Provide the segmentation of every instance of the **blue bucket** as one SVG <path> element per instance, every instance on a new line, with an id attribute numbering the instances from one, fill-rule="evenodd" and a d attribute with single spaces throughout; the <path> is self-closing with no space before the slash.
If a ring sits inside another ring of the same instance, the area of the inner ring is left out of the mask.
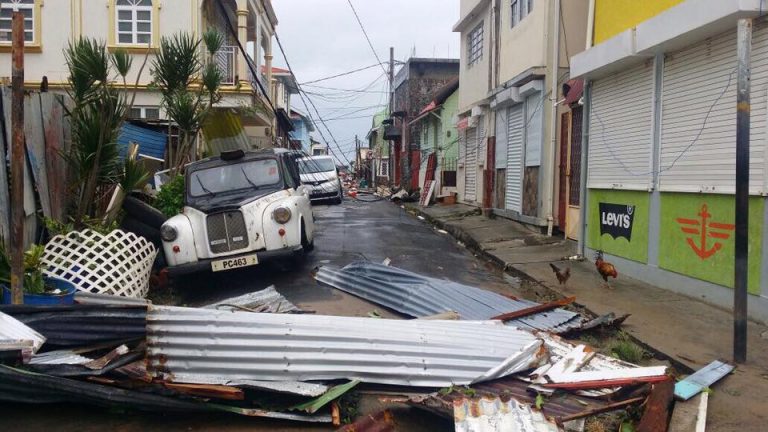
<path id="1" fill-rule="evenodd" d="M 74 303 L 74 295 L 76 291 L 76 287 L 68 281 L 56 278 L 44 277 L 46 285 L 57 288 L 63 292 L 57 295 L 34 294 L 24 293 L 23 301 L 25 305 L 70 305 Z M 10 288 L 6 285 L 2 285 L 2 304 L 12 304 L 12 294 Z"/>

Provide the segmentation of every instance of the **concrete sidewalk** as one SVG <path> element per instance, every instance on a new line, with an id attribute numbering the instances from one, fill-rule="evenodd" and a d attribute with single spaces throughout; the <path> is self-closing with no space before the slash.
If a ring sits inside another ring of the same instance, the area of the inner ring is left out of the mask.
<path id="1" fill-rule="evenodd" d="M 611 289 L 606 288 L 590 257 L 584 262 L 563 261 L 563 257 L 574 255 L 575 246 L 561 238 L 544 236 L 519 223 L 498 217 L 491 219 L 481 216 L 478 209 L 460 204 L 422 208 L 415 204 L 409 204 L 408 208 L 439 228 L 444 229 L 477 253 L 513 273 L 517 272 L 564 296 L 575 296 L 578 303 L 597 314 L 613 312 L 617 315 L 632 314 L 623 326 L 624 330 L 642 342 L 693 370 L 701 368 L 714 359 L 732 359 L 732 314 L 716 306 L 623 276 L 620 267 L 618 280 L 611 279 Z M 707 431 L 764 431 L 768 422 L 768 329 L 763 323 L 749 322 L 748 363 L 737 367 L 734 373 L 713 386 L 708 413 Z M 549 265 L 552 261 L 562 267 L 571 267 L 571 276 L 565 286 L 560 286 Z"/>

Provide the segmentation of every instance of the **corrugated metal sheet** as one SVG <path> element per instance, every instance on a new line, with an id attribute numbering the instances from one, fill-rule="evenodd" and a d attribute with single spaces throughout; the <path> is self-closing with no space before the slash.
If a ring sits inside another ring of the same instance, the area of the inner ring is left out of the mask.
<path id="1" fill-rule="evenodd" d="M 299 308 L 284 297 L 276 290 L 274 284 L 263 290 L 235 297 L 222 300 L 215 303 L 204 306 L 204 308 L 211 309 L 237 310 L 243 308 L 250 309 L 257 312 L 278 313 L 289 313 L 302 312 Z"/>
<path id="2" fill-rule="evenodd" d="M 299 381 L 346 379 L 385 384 L 440 387 L 489 380 L 524 370 L 539 360 L 541 341 L 530 333 L 491 322 L 400 320 L 285 314 L 268 314 L 152 306 L 148 315 L 147 351 L 150 371 L 159 377 L 178 382 L 207 382 L 218 379 L 236 380 Z"/>
<path id="3" fill-rule="evenodd" d="M 523 130 L 524 126 L 523 121 L 523 103 L 508 107 L 507 114 L 507 145 L 506 170 L 505 209 L 522 212 L 523 158 Z"/>
<path id="4" fill-rule="evenodd" d="M 120 151 L 121 158 L 125 157 L 128 146 L 131 142 L 139 144 L 139 157 L 143 156 L 161 160 L 164 160 L 167 140 L 167 135 L 153 130 L 129 123 L 125 123 L 122 127 L 117 140 Z"/>
<path id="5" fill-rule="evenodd" d="M 52 351 L 36 355 L 31 358 L 29 364 L 34 365 L 60 365 L 64 364 L 75 365 L 82 365 L 92 361 L 92 359 L 78 354 L 72 350 L 61 350 L 57 351 Z"/>
<path id="6" fill-rule="evenodd" d="M 15 318 L 0 311 L 0 348 L 4 343 L 31 342 L 31 353 L 36 353 L 47 339 L 39 333 Z"/>
<path id="7" fill-rule="evenodd" d="M 129 297 L 106 294 L 94 293 L 86 291 L 77 291 L 74 298 L 76 303 L 86 305 L 134 305 L 139 306 L 144 305 L 148 305 L 151 301 L 141 298 Z"/>
<path id="8" fill-rule="evenodd" d="M 455 432 L 500 432 L 504 431 L 527 432 L 559 432 L 560 430 L 556 424 L 545 417 L 541 411 L 532 409 L 530 405 L 521 404 L 514 399 L 503 401 L 498 398 L 482 398 L 478 399 L 466 399 L 454 401 Z"/>
<path id="9" fill-rule="evenodd" d="M 514 300 L 492 292 L 454 282 L 427 277 L 393 267 L 359 260 L 340 269 L 330 266 L 321 267 L 316 276 L 317 280 L 372 302 L 412 317 L 428 316 L 448 311 L 456 311 L 463 320 L 481 320 L 534 306 L 535 302 L 523 300 Z M 580 326 L 583 318 L 578 314 L 561 308 L 511 321 L 506 324 L 529 330 L 544 330 L 556 332 L 563 332 Z"/>
<path id="10" fill-rule="evenodd" d="M 46 337 L 46 346 L 75 347 L 87 346 L 102 343 L 119 343 L 130 340 L 143 339 L 146 334 L 146 306 L 108 305 L 73 305 L 67 306 L 34 307 L 30 306 L 0 306 L 0 312 L 4 312 L 12 316 Z"/>
<path id="11" fill-rule="evenodd" d="M 592 107 L 590 113 L 590 120 L 588 187 L 595 188 L 647 190 L 652 181 L 651 170 L 653 84 L 653 64 L 642 63 L 635 66 L 594 82 L 592 92 Z"/>

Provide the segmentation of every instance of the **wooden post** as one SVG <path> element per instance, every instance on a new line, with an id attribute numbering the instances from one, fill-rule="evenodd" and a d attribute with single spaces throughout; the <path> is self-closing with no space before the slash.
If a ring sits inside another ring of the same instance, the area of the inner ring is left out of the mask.
<path id="1" fill-rule="evenodd" d="M 11 120 L 12 133 L 11 184 L 11 279 L 12 304 L 23 304 L 23 273 L 24 221 L 25 217 L 24 206 L 24 162 L 25 158 L 24 131 L 24 15 L 20 12 L 14 12 L 12 20 L 12 87 Z"/>
<path id="2" fill-rule="evenodd" d="M 749 169 L 750 149 L 750 65 L 752 38 L 752 19 L 740 19 L 738 23 L 737 52 L 738 59 L 737 74 L 736 152 L 735 211 L 734 320 L 734 335 L 733 354 L 735 363 L 745 363 L 747 354 L 747 344 L 748 260 Z"/>

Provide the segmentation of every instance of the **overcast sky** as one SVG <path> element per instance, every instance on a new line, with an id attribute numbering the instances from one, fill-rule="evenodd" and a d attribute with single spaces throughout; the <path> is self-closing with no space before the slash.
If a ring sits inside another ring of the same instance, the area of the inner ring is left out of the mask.
<path id="1" fill-rule="evenodd" d="M 387 79 L 381 67 L 374 66 L 377 62 L 356 20 L 347 0 L 272 0 L 278 20 L 277 32 L 297 79 L 302 83 L 368 66 L 373 67 L 360 72 L 329 80 L 303 85 L 348 159 L 352 160 L 354 153 L 354 137 L 356 133 L 363 141 L 371 125 L 371 117 L 387 103 Z M 418 57 L 458 58 L 458 37 L 451 29 L 459 17 L 459 0 L 351 0 L 382 62 L 389 62 L 389 46 L 395 47 L 395 60 L 404 61 L 414 53 Z M 273 44 L 274 66 L 285 67 L 276 43 Z M 298 95 L 293 95 L 291 104 L 296 108 L 306 111 Z M 323 143 L 320 134 L 316 131 L 312 134 Z M 323 129 L 326 138 L 331 141 L 328 133 Z M 339 153 L 332 142 L 333 151 Z M 331 87 L 335 89 L 322 88 L 316 86 Z"/>

